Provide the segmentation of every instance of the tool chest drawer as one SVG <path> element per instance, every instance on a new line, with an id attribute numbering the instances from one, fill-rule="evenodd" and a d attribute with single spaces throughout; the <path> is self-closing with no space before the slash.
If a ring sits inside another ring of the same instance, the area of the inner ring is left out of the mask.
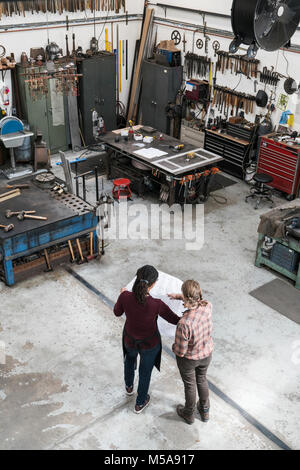
<path id="1" fill-rule="evenodd" d="M 219 163 L 219 168 L 228 173 L 241 179 L 244 179 L 244 162 L 247 158 L 248 151 L 250 143 L 216 132 L 217 131 L 205 130 L 205 137 L 204 148 L 207 150 L 223 157 L 225 159 Z"/>
<path id="2" fill-rule="evenodd" d="M 289 198 L 296 197 L 299 191 L 300 173 L 300 147 L 292 147 L 283 143 L 275 142 L 271 137 L 262 137 L 260 141 L 258 161 L 258 172 L 268 174 L 273 177 L 273 182 L 269 185 L 287 194 Z"/>
<path id="3" fill-rule="evenodd" d="M 235 124 L 228 122 L 227 125 L 227 133 L 232 136 L 235 137 L 241 138 L 241 139 L 250 141 L 253 139 L 254 135 L 254 128 L 248 128 L 239 124 Z"/>

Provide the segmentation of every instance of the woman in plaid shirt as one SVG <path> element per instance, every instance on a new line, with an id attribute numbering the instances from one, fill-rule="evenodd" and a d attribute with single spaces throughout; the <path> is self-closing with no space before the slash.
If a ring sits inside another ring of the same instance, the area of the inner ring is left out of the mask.
<path id="1" fill-rule="evenodd" d="M 202 421 L 207 422 L 209 419 L 209 390 L 206 376 L 208 367 L 211 361 L 213 349 L 212 332 L 212 306 L 210 302 L 203 300 L 200 285 L 197 281 L 189 280 L 184 282 L 182 289 L 182 294 L 168 294 L 173 299 L 183 300 L 186 310 L 177 325 L 175 340 L 173 347 L 173 351 L 175 354 L 180 374 L 184 384 L 185 396 L 185 406 L 181 405 L 177 405 L 177 414 L 189 424 L 194 423 L 194 413 L 196 406 L 196 389 L 198 390 L 199 400 L 197 405 Z"/>

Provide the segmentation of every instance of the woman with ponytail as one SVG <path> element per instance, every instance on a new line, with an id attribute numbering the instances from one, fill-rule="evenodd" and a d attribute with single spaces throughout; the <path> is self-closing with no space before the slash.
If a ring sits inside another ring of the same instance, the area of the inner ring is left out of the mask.
<path id="1" fill-rule="evenodd" d="M 157 318 L 160 316 L 170 323 L 176 325 L 180 317 L 173 313 L 165 303 L 158 299 L 151 297 L 150 292 L 154 286 L 158 278 L 158 271 L 152 266 L 146 265 L 138 270 L 132 292 L 122 289 L 121 293 L 114 308 L 114 314 L 117 316 L 126 315 L 126 320 L 123 332 L 124 374 L 126 394 L 133 395 L 134 391 L 134 378 L 137 360 L 137 356 L 140 355 L 139 378 L 135 408 L 135 413 L 141 413 L 150 402 L 150 396 L 148 393 L 152 371 L 154 366 L 160 371 L 161 353 L 162 347 L 160 334 L 157 325 Z"/>

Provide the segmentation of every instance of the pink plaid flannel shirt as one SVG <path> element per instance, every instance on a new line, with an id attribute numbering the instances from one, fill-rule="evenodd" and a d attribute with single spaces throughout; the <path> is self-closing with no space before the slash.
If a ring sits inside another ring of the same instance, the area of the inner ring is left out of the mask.
<path id="1" fill-rule="evenodd" d="M 212 304 L 209 302 L 203 301 L 197 310 L 187 310 L 178 322 L 176 331 L 175 342 L 172 348 L 175 355 L 193 360 L 200 360 L 210 356 L 213 350 L 212 329 Z"/>

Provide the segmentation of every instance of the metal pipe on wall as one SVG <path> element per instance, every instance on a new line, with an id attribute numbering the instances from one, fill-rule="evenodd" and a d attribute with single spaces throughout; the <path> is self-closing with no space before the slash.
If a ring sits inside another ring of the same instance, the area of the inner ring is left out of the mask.
<path id="1" fill-rule="evenodd" d="M 33 23 L 4 25 L 0 25 L 0 34 L 7 33 L 20 32 L 24 32 L 28 31 L 48 29 L 49 25 L 49 29 L 66 28 L 67 23 L 65 19 L 60 21 L 39 22 Z M 109 16 L 104 18 L 100 17 L 95 18 L 95 24 L 101 24 L 109 22 L 119 23 L 126 22 L 126 15 L 121 15 L 117 17 L 113 16 Z M 74 27 L 79 26 L 83 26 L 94 25 L 94 18 L 86 19 L 76 19 L 72 20 L 68 19 L 68 25 Z M 138 21 L 142 19 L 142 14 L 133 14 L 127 16 L 128 21 Z"/>
<path id="2" fill-rule="evenodd" d="M 147 3 L 150 5 L 159 7 L 164 9 L 165 10 L 169 9 L 173 9 L 181 11 L 185 11 L 191 13 L 203 15 L 208 15 L 216 17 L 230 19 L 231 17 L 232 16 L 219 13 L 206 11 L 188 8 L 174 5 L 158 3 Z"/>
<path id="3" fill-rule="evenodd" d="M 154 23 L 158 25 L 162 25 L 163 26 L 172 28 L 176 27 L 185 31 L 189 31 L 193 32 L 196 30 L 204 35 L 204 27 L 196 24 L 181 22 L 174 20 L 158 17 L 154 16 Z M 209 35 L 229 39 L 233 39 L 234 35 L 232 31 L 221 30 L 215 28 L 211 28 L 207 26 L 205 29 L 206 34 Z M 293 53 L 300 53 L 300 45 L 296 44 L 292 44 L 290 48 L 280 48 L 283 50 Z"/>
<path id="4" fill-rule="evenodd" d="M 231 15 L 226 15 L 226 14 L 209 11 L 200 10 L 187 8 L 185 7 L 167 4 L 159 3 L 154 3 L 148 2 L 148 5 L 156 6 L 161 8 L 165 10 L 165 16 L 166 14 L 166 10 L 168 9 L 172 9 L 180 11 L 184 11 L 189 13 L 198 14 L 204 16 L 210 16 L 218 18 L 222 18 L 231 20 Z M 300 27 L 298 27 L 297 30 L 300 31 Z"/>
<path id="5" fill-rule="evenodd" d="M 40 30 L 65 28 L 67 24 L 65 20 L 57 21 L 49 22 L 47 27 L 47 22 L 41 22 L 37 23 L 5 25 L 0 25 L 0 34 L 7 33 L 32 31 L 36 31 Z M 204 31 L 204 27 L 197 24 L 179 22 L 175 20 L 154 16 L 154 23 L 169 27 L 178 27 L 186 31 L 193 31 L 196 29 L 203 33 Z M 128 21 L 138 21 L 143 19 L 143 15 L 139 14 L 132 14 L 130 15 L 122 15 L 117 17 L 111 16 L 104 18 L 99 17 L 95 18 L 96 24 L 100 25 L 106 22 L 116 23 L 120 23 Z M 207 27 L 206 28 L 207 34 L 225 38 L 232 39 L 234 36 L 232 31 L 223 30 Z M 84 19 L 69 20 L 68 24 L 74 27 L 93 25 L 94 23 L 94 18 Z M 296 53 L 300 53 L 300 45 L 292 44 L 291 48 L 287 49 L 283 48 L 283 50 Z M 206 13 L 212 16 L 219 16 L 219 14 L 211 12 L 201 12 Z M 188 11 L 194 11 L 182 7 L 175 7 Z M 152 4 L 157 6 L 162 4 Z M 196 9 L 195 12 L 199 13 Z"/>

